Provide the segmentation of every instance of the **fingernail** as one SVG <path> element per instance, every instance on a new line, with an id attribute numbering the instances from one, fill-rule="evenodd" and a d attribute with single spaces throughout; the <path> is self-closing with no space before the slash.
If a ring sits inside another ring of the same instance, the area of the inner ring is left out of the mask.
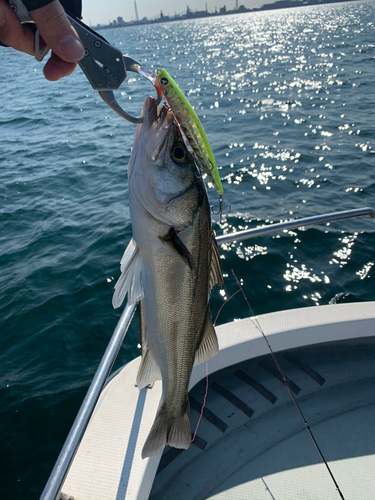
<path id="1" fill-rule="evenodd" d="M 79 61 L 84 57 L 85 53 L 84 48 L 81 42 L 72 35 L 69 34 L 60 40 L 59 45 L 60 49 L 62 53 L 68 61 Z"/>

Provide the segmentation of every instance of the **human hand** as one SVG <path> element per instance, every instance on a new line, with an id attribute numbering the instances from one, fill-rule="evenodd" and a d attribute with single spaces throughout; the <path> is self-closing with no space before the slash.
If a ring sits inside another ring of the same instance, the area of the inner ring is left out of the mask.
<path id="1" fill-rule="evenodd" d="M 45 42 L 51 49 L 51 55 L 43 70 L 46 80 L 55 81 L 72 73 L 77 65 L 77 62 L 84 57 L 84 48 L 76 32 L 67 18 L 64 10 L 58 0 L 53 0 L 52 2 L 40 8 L 30 11 L 30 14 L 40 34 Z M 35 44 L 34 31 L 26 24 L 21 24 L 18 18 L 11 8 L 2 0 L 0 0 L 0 40 L 5 44 L 15 49 L 34 56 L 34 42 Z"/>

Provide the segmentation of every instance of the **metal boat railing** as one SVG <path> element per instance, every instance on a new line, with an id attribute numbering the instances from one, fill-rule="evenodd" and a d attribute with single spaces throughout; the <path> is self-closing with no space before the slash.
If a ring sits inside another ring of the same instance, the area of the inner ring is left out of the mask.
<path id="1" fill-rule="evenodd" d="M 137 306 L 137 302 L 130 305 L 126 305 L 101 361 L 75 420 L 40 498 L 40 500 L 63 500 L 64 496 L 60 496 L 62 487 L 93 412 L 96 404 L 105 385 L 124 339 Z M 375 220 L 375 209 L 366 207 L 366 208 L 338 212 L 292 220 L 219 236 L 216 239 L 219 245 L 292 229 L 332 222 L 345 219 L 369 216 Z"/>
<path id="2" fill-rule="evenodd" d="M 330 213 L 317 216 L 314 216 L 277 223 L 242 231 L 216 237 L 218 244 L 222 244 L 235 241 L 239 241 L 251 238 L 270 234 L 287 230 L 326 223 L 346 219 L 359 217 L 368 215 L 375 220 L 375 210 L 371 208 L 367 207 L 366 208 Z"/>

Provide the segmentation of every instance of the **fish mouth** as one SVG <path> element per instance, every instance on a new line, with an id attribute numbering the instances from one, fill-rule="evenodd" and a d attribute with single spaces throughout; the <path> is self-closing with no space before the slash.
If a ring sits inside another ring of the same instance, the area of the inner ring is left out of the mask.
<path id="1" fill-rule="evenodd" d="M 147 154 L 153 162 L 157 161 L 164 158 L 169 140 L 170 134 L 174 132 L 174 115 L 166 103 L 158 109 L 156 101 L 154 98 L 150 97 L 146 101 L 143 108 L 144 116 L 144 121 L 143 126 L 147 134 L 148 139 L 145 148 Z"/>
<path id="2" fill-rule="evenodd" d="M 173 121 L 174 117 L 172 112 L 166 103 L 158 108 L 157 106 L 157 102 L 154 98 L 150 96 L 145 101 L 141 114 L 144 118 L 142 126 L 147 130 L 151 128 L 155 129 L 157 131 L 159 128 L 168 129 Z"/>
<path id="3" fill-rule="evenodd" d="M 158 108 L 157 106 L 157 102 L 152 96 L 146 100 L 143 108 L 145 125 L 148 129 L 152 129 L 155 135 L 153 140 L 149 142 L 146 148 L 153 161 L 157 161 L 160 157 L 164 157 L 166 147 L 169 143 L 168 138 L 172 135 L 183 144 L 187 144 L 182 134 L 178 124 L 172 111 L 167 102 Z"/>
<path id="4" fill-rule="evenodd" d="M 145 101 L 142 111 L 141 116 L 143 116 L 143 122 L 138 126 L 130 160 L 128 166 L 128 170 L 129 180 L 132 175 L 133 171 L 138 155 L 145 155 L 144 160 L 149 163 L 163 162 L 168 150 L 168 146 L 173 142 L 173 135 L 176 131 L 174 115 L 166 103 L 158 108 L 156 100 L 152 97 L 148 97 Z"/>

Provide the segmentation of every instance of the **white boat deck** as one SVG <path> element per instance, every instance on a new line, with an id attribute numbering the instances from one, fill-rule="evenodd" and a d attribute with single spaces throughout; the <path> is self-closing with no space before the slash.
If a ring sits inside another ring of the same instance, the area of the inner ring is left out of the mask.
<path id="1" fill-rule="evenodd" d="M 152 389 L 137 390 L 135 383 L 140 357 L 129 363 L 109 382 L 101 396 L 62 490 L 76 500 L 148 500 L 150 493 L 153 500 L 218 499 L 335 499 L 339 496 L 306 431 L 285 387 L 276 376 L 266 343 L 250 318 L 217 327 L 221 352 L 208 363 L 209 389 L 205 415 L 198 430 L 198 436 L 187 452 L 167 448 L 160 462 L 161 455 L 142 461 L 141 450 L 153 422 L 161 394 L 161 382 L 155 383 Z M 371 472 L 375 467 L 375 389 L 375 302 L 368 302 L 300 309 L 263 315 L 258 319 L 274 351 L 282 352 L 279 361 L 292 383 L 292 387 L 346 499 L 371 500 L 375 486 L 375 477 Z M 194 368 L 191 381 L 191 409 L 192 429 L 198 419 L 205 386 L 206 365 Z"/>

